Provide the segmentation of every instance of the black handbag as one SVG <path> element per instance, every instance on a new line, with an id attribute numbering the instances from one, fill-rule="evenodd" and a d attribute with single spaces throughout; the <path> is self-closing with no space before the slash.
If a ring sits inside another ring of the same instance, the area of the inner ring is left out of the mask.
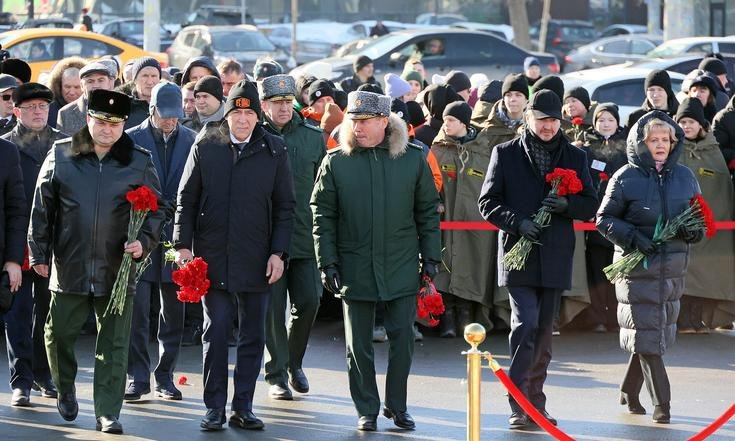
<path id="1" fill-rule="evenodd" d="M 3 314 L 7 313 L 11 309 L 14 295 L 10 290 L 10 280 L 8 271 L 3 271 L 0 277 L 0 313 Z"/>

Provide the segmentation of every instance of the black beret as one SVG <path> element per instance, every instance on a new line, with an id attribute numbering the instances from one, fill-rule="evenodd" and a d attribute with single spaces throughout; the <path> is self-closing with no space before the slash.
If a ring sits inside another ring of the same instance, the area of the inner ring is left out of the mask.
<path id="1" fill-rule="evenodd" d="M 53 99 L 53 92 L 47 87 L 41 84 L 33 82 L 24 83 L 13 90 L 13 101 L 15 106 L 18 106 L 25 101 L 33 99 L 41 99 L 47 102 L 51 102 Z"/>

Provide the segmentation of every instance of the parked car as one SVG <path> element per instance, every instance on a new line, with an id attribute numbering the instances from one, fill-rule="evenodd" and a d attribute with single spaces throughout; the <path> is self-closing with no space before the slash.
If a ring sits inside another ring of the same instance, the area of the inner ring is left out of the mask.
<path id="1" fill-rule="evenodd" d="M 28 62 L 32 70 L 32 81 L 37 81 L 40 74 L 50 72 L 56 62 L 64 57 L 77 56 L 88 59 L 92 59 L 107 55 L 114 55 L 124 64 L 130 59 L 148 56 L 156 58 L 164 68 L 168 65 L 168 57 L 165 53 L 153 52 L 148 52 L 122 41 L 97 33 L 70 29 L 48 28 L 33 28 L 8 31 L 0 34 L 0 45 L 10 53 L 11 57 L 22 58 Z M 43 48 L 43 53 L 34 57 L 31 53 L 31 48 L 35 46 Z"/>
<path id="2" fill-rule="evenodd" d="M 144 19 L 122 19 L 115 20 L 105 23 L 99 32 L 110 37 L 116 38 L 142 48 L 144 44 Z M 165 51 L 172 43 L 175 36 L 170 30 L 160 27 L 160 50 Z"/>
<path id="3" fill-rule="evenodd" d="M 645 99 L 644 81 L 651 69 L 631 66 L 622 69 L 620 64 L 601 68 L 591 69 L 568 73 L 561 76 L 567 90 L 574 87 L 581 86 L 587 90 L 592 101 L 603 102 L 613 102 L 618 104 L 621 124 L 625 124 L 629 114 L 641 106 Z M 683 74 L 669 71 L 673 90 L 678 91 L 684 78 Z"/>
<path id="4" fill-rule="evenodd" d="M 365 37 L 355 31 L 350 24 L 331 22 L 306 22 L 297 24 L 297 43 L 296 52 L 292 54 L 297 64 L 302 64 L 329 57 L 344 44 Z M 292 24 L 276 24 L 274 25 L 263 25 L 258 27 L 275 46 L 290 54 L 292 49 Z"/>
<path id="5" fill-rule="evenodd" d="M 421 58 L 429 78 L 434 74 L 444 74 L 454 69 L 463 71 L 470 75 L 474 73 L 484 73 L 490 78 L 503 78 L 510 72 L 521 72 L 525 58 L 532 54 L 539 59 L 543 74 L 559 72 L 557 60 L 553 55 L 544 53 L 530 53 L 508 42 L 487 33 L 448 28 L 440 29 L 419 29 L 399 31 L 377 38 L 356 53 L 339 58 L 335 57 L 327 58 L 319 61 L 330 65 L 335 79 L 352 76 L 352 64 L 358 55 L 365 55 L 373 59 L 376 78 L 382 78 L 383 74 L 392 73 L 400 74 L 408 58 Z M 305 70 L 309 68 L 310 63 L 291 71 L 297 77 Z"/>
<path id="6" fill-rule="evenodd" d="M 74 24 L 70 19 L 60 17 L 58 18 L 28 19 L 24 21 L 17 24 L 16 29 L 41 28 L 59 28 L 72 29 L 74 28 Z"/>
<path id="7" fill-rule="evenodd" d="M 627 34 L 599 39 L 589 44 L 581 46 L 571 51 L 564 57 L 565 68 L 568 72 L 579 70 L 595 68 L 645 58 L 646 54 L 662 42 L 662 38 L 658 36 L 645 34 Z"/>
<path id="8" fill-rule="evenodd" d="M 657 58 L 646 58 L 633 62 L 622 64 L 619 66 L 625 68 L 629 67 L 650 69 L 648 70 L 659 69 L 680 73 L 685 75 L 698 68 L 702 58 L 702 54 L 686 54 L 678 56 Z M 730 74 L 735 73 L 735 54 L 723 54 L 723 60 Z"/>
<path id="9" fill-rule="evenodd" d="M 421 25 L 439 25 L 446 26 L 451 25 L 457 22 L 465 22 L 468 20 L 465 16 L 457 14 L 444 14 L 428 13 L 424 13 L 417 16 L 415 23 Z"/>
<path id="10" fill-rule="evenodd" d="M 648 30 L 647 26 L 642 25 L 630 24 L 612 24 L 603 29 L 600 33 L 600 38 L 602 38 L 620 35 L 637 34 L 647 34 Z"/>
<path id="11" fill-rule="evenodd" d="M 669 40 L 658 46 L 647 54 L 649 58 L 666 57 L 691 53 L 731 53 L 735 54 L 735 37 L 688 37 Z"/>
<path id="12" fill-rule="evenodd" d="M 591 22 L 576 20 L 563 20 L 551 19 L 548 23 L 545 50 L 555 55 L 559 61 L 561 70 L 564 71 L 564 56 L 573 49 L 591 42 L 597 39 L 597 32 Z M 540 47 L 540 22 L 537 22 L 529 28 L 529 34 L 532 45 L 537 51 Z"/>
<path id="13" fill-rule="evenodd" d="M 256 28 L 250 25 L 224 26 L 214 26 L 197 25 L 183 28 L 167 51 L 171 65 L 181 68 L 193 57 L 205 55 L 212 58 L 216 64 L 228 58 L 233 58 L 242 64 L 244 70 L 248 73 L 252 72 L 256 59 L 263 57 L 270 57 L 284 65 L 288 62 L 288 56 L 282 51 L 278 49 Z"/>
<path id="14" fill-rule="evenodd" d="M 209 5 L 202 5 L 195 11 L 191 13 L 181 25 L 182 28 L 193 25 L 208 25 L 212 26 L 219 25 L 233 25 L 246 24 L 255 25 L 253 18 L 249 13 L 246 13 L 245 22 L 242 21 L 242 11 L 241 7 L 237 6 Z"/>
<path id="15" fill-rule="evenodd" d="M 354 54 L 359 52 L 366 46 L 372 42 L 375 39 L 371 37 L 367 37 L 365 38 L 361 38 L 344 44 L 337 49 L 333 54 L 334 57 L 342 57 L 347 55 Z"/>
<path id="16" fill-rule="evenodd" d="M 0 32 L 13 29 L 17 26 L 17 20 L 13 13 L 7 12 L 0 12 Z"/>
<path id="17" fill-rule="evenodd" d="M 491 34 L 504 39 L 510 42 L 514 41 L 514 32 L 512 26 L 504 24 L 492 24 L 472 22 L 457 22 L 450 25 L 453 27 L 470 30 L 487 32 Z"/>

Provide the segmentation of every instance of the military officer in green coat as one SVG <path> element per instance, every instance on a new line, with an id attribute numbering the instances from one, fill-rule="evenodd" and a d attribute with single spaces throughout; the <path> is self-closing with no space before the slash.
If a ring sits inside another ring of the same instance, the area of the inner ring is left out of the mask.
<path id="1" fill-rule="evenodd" d="M 357 90 L 349 94 L 346 116 L 339 133 L 341 147 L 329 152 L 321 165 L 311 200 L 314 222 L 313 232 L 318 263 L 324 286 L 342 299 L 350 390 L 359 417 L 357 429 L 371 431 L 377 430 L 377 416 L 380 410 L 380 399 L 376 383 L 372 339 L 376 301 L 385 303 L 385 324 L 390 346 L 383 414 L 401 428 L 412 429 L 416 426 L 406 408 L 407 382 L 412 360 L 414 339 L 413 330 L 420 273 L 432 277 L 437 274 L 441 242 L 437 209 L 439 199 L 428 164 L 421 149 L 408 143 L 406 124 L 397 116 L 390 113 L 390 97 Z"/>
<path id="2" fill-rule="evenodd" d="M 299 393 L 306 393 L 310 390 L 308 380 L 301 367 L 311 329 L 317 313 L 322 289 L 311 235 L 312 225 L 312 215 L 309 203 L 317 172 L 326 152 L 322 130 L 306 124 L 303 118 L 292 108 L 297 86 L 290 75 L 280 74 L 263 79 L 261 86 L 265 128 L 285 140 L 291 165 L 296 203 L 294 218 L 294 228 L 289 255 L 289 264 L 283 276 L 273 287 L 266 319 L 266 347 L 265 380 L 270 384 L 269 396 L 274 399 L 289 400 L 293 398 L 288 383 Z M 290 319 L 286 327 L 286 307 L 287 295 L 290 302 Z"/>

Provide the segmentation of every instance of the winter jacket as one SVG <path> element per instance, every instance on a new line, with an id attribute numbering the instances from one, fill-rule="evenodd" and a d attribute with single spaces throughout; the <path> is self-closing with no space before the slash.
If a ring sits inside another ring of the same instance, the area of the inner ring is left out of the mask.
<path id="1" fill-rule="evenodd" d="M 712 132 L 718 143 L 723 154 L 725 162 L 729 165 L 735 158 L 735 97 L 732 97 L 725 108 L 717 113 L 714 118 Z"/>
<path id="2" fill-rule="evenodd" d="M 57 119 L 59 110 L 67 104 L 61 96 L 56 96 L 49 105 L 48 124 L 51 128 L 56 128 Z"/>
<path id="3" fill-rule="evenodd" d="M 156 129 L 152 126 L 149 118 L 139 125 L 128 130 L 127 133 L 136 144 L 148 150 L 151 154 L 154 165 L 162 187 L 162 197 L 167 203 L 168 211 L 162 231 L 159 245 L 150 254 L 150 265 L 142 275 L 141 280 L 152 282 L 161 282 L 172 283 L 171 274 L 173 270 L 173 263 L 164 261 L 165 250 L 165 243 L 171 242 L 173 235 L 173 210 L 176 205 L 177 192 L 185 164 L 196 136 L 194 132 L 178 123 L 173 135 L 174 139 L 169 139 L 169 144 L 163 149 L 164 140 L 160 132 L 153 134 Z M 164 167 L 164 159 L 159 151 L 172 148 L 168 165 Z"/>
<path id="4" fill-rule="evenodd" d="M 541 206 L 541 202 L 548 194 L 551 187 L 539 173 L 530 153 L 531 132 L 527 128 L 522 136 L 498 145 L 493 150 L 478 203 L 482 216 L 502 230 L 498 236 L 498 286 L 527 286 L 552 288 L 566 290 L 571 289 L 572 263 L 575 241 L 572 220 L 589 220 L 593 215 L 598 202 L 588 169 L 586 154 L 569 143 L 563 135 L 559 133 L 559 146 L 552 156 L 551 168 L 561 168 L 574 170 L 584 186 L 580 193 L 568 196 L 568 210 L 561 214 L 552 214 L 549 226 L 543 229 L 540 238 L 541 245 L 534 245 L 528 257 L 524 270 L 509 270 L 502 264 L 502 260 L 520 238 L 518 228 L 522 220 L 531 219 Z"/>
<path id="5" fill-rule="evenodd" d="M 366 301 L 389 300 L 417 294 L 419 285 L 419 258 L 439 262 L 441 258 L 441 241 L 437 209 L 439 197 L 423 152 L 419 148 L 408 143 L 406 124 L 397 115 L 391 114 L 385 140 L 375 148 L 360 148 L 353 137 L 351 120 L 342 124 L 340 136 L 341 148 L 331 150 L 322 162 L 311 199 L 314 222 L 313 232 L 318 266 L 322 268 L 332 265 L 338 266 L 343 287 L 340 295 L 345 299 Z"/>
<path id="6" fill-rule="evenodd" d="M 129 222 L 131 205 L 126 199 L 126 193 L 144 185 L 150 188 L 159 198 L 159 210 L 148 213 L 138 238 L 142 245 L 144 257 L 157 246 L 165 214 L 165 202 L 161 198 L 161 188 L 149 151 L 137 146 L 125 132 L 108 153 L 100 160 L 95 152 L 91 136 L 86 126 L 72 137 L 56 142 L 43 163 L 35 190 L 30 230 L 28 234 L 31 265 L 43 264 L 52 266 L 48 289 L 57 293 L 102 296 L 110 294 L 122 260 Z M 130 293 L 134 292 L 135 271 L 131 271 L 128 287 Z"/>
<path id="7" fill-rule="evenodd" d="M 266 264 L 271 255 L 288 252 L 293 229 L 293 213 L 295 204 L 291 171 L 286 144 L 283 139 L 268 132 L 259 124 L 254 128 L 249 141 L 240 153 L 232 142 L 227 121 L 208 123 L 199 133 L 191 150 L 180 182 L 173 238 L 175 249 L 188 248 L 208 262 L 208 274 L 212 288 L 233 292 L 265 292 L 269 290 L 266 274 Z"/>
<path id="8" fill-rule="evenodd" d="M 358 89 L 361 85 L 366 84 L 380 84 L 372 76 L 368 78 L 366 82 L 363 83 L 357 75 L 353 73 L 353 76 L 349 78 L 342 80 L 339 84 L 341 90 L 348 94 L 349 93 Z"/>
<path id="9" fill-rule="evenodd" d="M 68 135 L 47 126 L 40 132 L 33 132 L 21 124 L 17 124 L 12 131 L 2 136 L 2 138 L 13 143 L 17 147 L 20 154 L 20 164 L 23 175 L 23 183 L 27 205 L 27 215 L 30 216 L 31 207 L 33 199 L 37 178 L 43 162 L 52 146 L 54 142 L 61 139 L 68 138 Z"/>
<path id="10" fill-rule="evenodd" d="M 634 249 L 634 235 L 636 230 L 651 239 L 659 218 L 664 222 L 673 218 L 685 210 L 696 193 L 700 193 L 699 186 L 691 170 L 678 162 L 683 150 L 683 131 L 663 111 L 652 111 L 643 116 L 631 129 L 627 139 L 627 151 L 628 163 L 612 176 L 597 215 L 597 230 L 616 245 L 613 263 Z M 673 239 L 662 244 L 658 253 L 647 259 L 647 267 L 642 263 L 632 270 L 625 279 L 616 283 L 617 311 L 620 328 L 620 345 L 626 351 L 645 354 L 663 355 L 666 350 L 675 340 L 677 319 L 679 311 L 679 300 L 684 291 L 684 276 L 687 270 L 689 245 L 680 239 Z M 645 144 L 643 134 L 645 124 L 653 118 L 659 118 L 675 128 L 677 141 L 670 153 L 660 174 L 656 171 L 654 161 Z"/>
<path id="11" fill-rule="evenodd" d="M 312 233 L 313 224 L 311 208 L 309 204 L 317 172 L 326 152 L 322 130 L 306 124 L 301 116 L 294 111 L 291 119 L 280 131 L 266 116 L 263 124 L 266 129 L 275 135 L 283 137 L 288 149 L 288 153 L 293 179 L 294 194 L 296 203 L 294 215 L 294 230 L 288 255 L 294 259 L 315 259 L 314 244 Z"/>
<path id="12" fill-rule="evenodd" d="M 433 142 L 432 152 L 437 158 L 442 174 L 443 188 L 440 195 L 445 208 L 443 221 L 468 221 L 481 222 L 482 218 L 477 208 L 477 202 L 490 158 L 491 151 L 495 144 L 491 143 L 492 136 L 488 136 L 486 130 L 465 140 L 459 140 L 449 136 L 442 130 Z M 442 256 L 443 264 L 435 280 L 437 289 L 474 302 L 491 305 L 495 274 L 494 261 L 497 239 L 494 231 L 446 230 L 442 232 Z"/>
<path id="13" fill-rule="evenodd" d="M 717 307 L 717 313 L 713 318 L 712 327 L 726 324 L 735 319 L 735 293 L 734 289 L 735 281 L 735 235 L 732 230 L 719 230 L 713 238 L 707 238 L 690 247 L 690 263 L 687 270 L 685 294 L 720 301 Z M 716 220 L 730 220 L 735 218 L 735 194 L 729 171 L 715 139 L 710 132 L 703 139 L 695 140 L 684 139 L 684 150 L 679 162 L 692 170 L 699 184 L 702 195 L 709 204 Z"/>
<path id="14" fill-rule="evenodd" d="M 583 145 L 582 149 L 587 153 L 588 165 L 594 188 L 597 190 L 598 200 L 602 201 L 610 178 L 616 171 L 628 163 L 626 151 L 626 133 L 620 126 L 617 131 L 606 139 L 592 128 L 584 132 L 582 136 Z M 586 237 L 587 243 L 612 249 L 613 244 L 596 231 L 586 231 Z"/>
<path id="15" fill-rule="evenodd" d="M 0 263 L 13 262 L 22 265 L 24 261 L 28 215 L 27 201 L 24 195 L 22 171 L 17 147 L 6 140 L 0 140 L 0 194 L 2 198 L 0 205 Z"/>
<path id="16" fill-rule="evenodd" d="M 201 117 L 196 110 L 192 113 L 191 118 L 182 120 L 181 124 L 185 127 L 189 128 L 195 132 L 200 132 L 203 127 L 209 122 L 219 123 L 224 117 L 224 104 L 223 102 L 214 114 L 205 117 Z"/>
<path id="17" fill-rule="evenodd" d="M 87 105 L 87 101 L 83 95 L 76 100 L 64 106 L 58 111 L 57 118 L 56 128 L 64 133 L 71 135 L 73 135 L 86 126 Z"/>

